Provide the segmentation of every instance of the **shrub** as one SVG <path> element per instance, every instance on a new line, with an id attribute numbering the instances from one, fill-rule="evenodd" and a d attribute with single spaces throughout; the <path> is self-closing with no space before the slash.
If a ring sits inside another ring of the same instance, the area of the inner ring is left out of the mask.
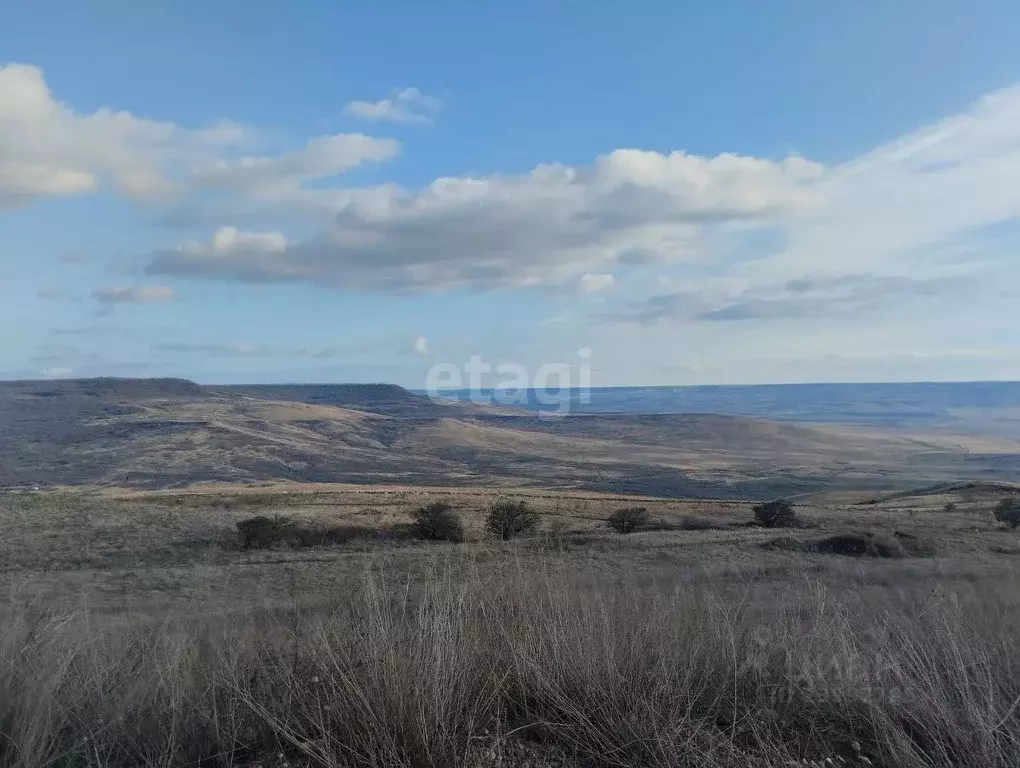
<path id="1" fill-rule="evenodd" d="M 313 523 L 309 524 L 293 525 L 288 532 L 287 541 L 297 547 L 333 546 L 351 543 L 356 540 L 380 538 L 384 536 L 385 532 L 375 528 L 357 525 Z"/>
<path id="2" fill-rule="evenodd" d="M 770 528 L 787 527 L 796 527 L 799 522 L 792 504 L 784 498 L 754 505 L 752 509 L 756 519 L 760 525 Z"/>
<path id="3" fill-rule="evenodd" d="M 294 527 L 294 523 L 289 517 L 281 515 L 270 516 L 259 515 L 237 521 L 236 525 L 243 548 L 258 549 L 267 549 L 283 543 L 289 539 Z"/>
<path id="4" fill-rule="evenodd" d="M 897 558 L 905 557 L 907 553 L 897 537 L 873 532 L 863 533 L 852 532 L 829 536 L 820 540 L 815 543 L 815 549 L 821 553 L 858 557 Z"/>
<path id="5" fill-rule="evenodd" d="M 493 534 L 502 539 L 507 539 L 530 533 L 536 529 L 538 521 L 537 513 L 524 500 L 499 500 L 490 505 L 486 521 L 486 527 Z"/>
<path id="6" fill-rule="evenodd" d="M 955 513 L 957 510 L 957 503 L 950 501 L 945 504 L 943 509 L 944 513 L 949 514 Z"/>
<path id="7" fill-rule="evenodd" d="M 854 557 L 888 558 L 892 559 L 910 557 L 928 557 L 935 553 L 935 549 L 930 541 L 902 531 L 889 532 L 880 530 L 874 531 L 855 531 L 838 533 L 814 540 L 803 540 L 790 537 L 777 538 L 763 543 L 762 547 L 767 550 L 792 552 L 813 553 Z"/>
<path id="8" fill-rule="evenodd" d="M 412 515 L 414 535 L 418 538 L 427 540 L 448 541 L 458 542 L 464 540 L 464 531 L 462 523 L 458 516 L 454 513 L 450 504 L 442 501 L 437 501 L 415 510 Z"/>
<path id="9" fill-rule="evenodd" d="M 1020 497 L 1012 496 L 1000 500 L 996 505 L 994 509 L 994 515 L 996 520 L 1012 528 L 1020 527 Z"/>
<path id="10" fill-rule="evenodd" d="M 611 514 L 607 520 L 607 524 L 615 531 L 622 534 L 628 534 L 645 527 L 648 523 L 648 516 L 646 508 L 642 507 L 625 507 L 617 510 Z"/>

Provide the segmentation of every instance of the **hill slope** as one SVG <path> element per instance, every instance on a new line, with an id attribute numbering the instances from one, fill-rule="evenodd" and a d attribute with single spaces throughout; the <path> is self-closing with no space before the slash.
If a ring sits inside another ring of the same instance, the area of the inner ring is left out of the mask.
<path id="1" fill-rule="evenodd" d="M 698 414 L 641 415 L 596 413 L 548 420 L 529 413 L 457 403 L 438 403 L 390 385 L 311 385 L 248 387 L 206 387 L 182 380 L 99 380 L 52 382 L 0 382 L 0 486 L 88 484 L 160 487 L 207 481 L 248 481 L 267 480 L 535 485 L 692 496 L 767 496 L 836 487 L 900 488 L 926 482 L 978 478 L 993 480 L 1020 480 L 1020 446 L 1011 441 L 940 435 L 918 435 L 822 425 L 808 426 L 739 417 Z"/>

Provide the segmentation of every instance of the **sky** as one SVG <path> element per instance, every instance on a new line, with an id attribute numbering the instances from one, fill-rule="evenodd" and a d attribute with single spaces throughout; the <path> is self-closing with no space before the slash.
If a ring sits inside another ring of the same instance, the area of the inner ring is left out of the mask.
<path id="1" fill-rule="evenodd" d="M 206 383 L 389 382 L 420 389 L 437 366 L 464 368 L 474 359 L 540 378 L 544 366 L 587 364 L 594 386 L 1020 379 L 1020 5 L 1010 0 L 861 0 L 693 3 L 673 0 L 468 2 L 192 0 L 4 0 L 0 25 L 0 378 L 179 376 Z M 498 366 L 482 383 L 500 385 Z"/>

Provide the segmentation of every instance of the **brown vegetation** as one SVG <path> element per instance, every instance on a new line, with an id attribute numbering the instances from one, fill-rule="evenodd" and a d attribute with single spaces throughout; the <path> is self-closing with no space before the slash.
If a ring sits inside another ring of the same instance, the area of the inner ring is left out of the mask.
<path id="1" fill-rule="evenodd" d="M 742 604 L 727 593 L 680 594 L 580 579 L 547 563 L 544 572 L 505 571 L 497 577 L 456 579 L 441 571 L 411 589 L 389 590 L 386 573 L 370 573 L 353 593 L 327 609 L 233 615 L 229 623 L 187 621 L 102 624 L 84 613 L 54 614 L 24 610 L 6 617 L 0 653 L 0 766 L 50 765 L 122 765 L 495 766 L 510 749 L 541 755 L 545 765 L 602 766 L 749 765 L 832 758 L 889 766 L 1009 766 L 1020 748 L 1017 594 L 1004 591 L 975 606 L 937 595 L 924 602 L 845 598 L 806 603 L 804 593 L 779 593 L 766 605 Z"/>
<path id="2" fill-rule="evenodd" d="M 619 533 L 627 534 L 640 530 L 648 525 L 648 519 L 647 508 L 639 506 L 620 508 L 612 513 L 607 520 L 609 527 Z"/>
<path id="3" fill-rule="evenodd" d="M 757 504 L 752 507 L 755 518 L 760 525 L 770 528 L 791 527 L 796 527 L 799 522 L 793 505 L 785 498 Z"/>
<path id="4" fill-rule="evenodd" d="M 994 513 L 996 520 L 1012 528 L 1020 527 L 1020 497 L 1016 496 L 1010 496 L 1000 500 L 996 505 L 994 509 Z"/>
<path id="5" fill-rule="evenodd" d="M 1000 494 L 900 496 L 870 504 L 804 499 L 797 506 L 811 529 L 792 532 L 799 546 L 762 548 L 777 532 L 748 525 L 750 504 L 527 492 L 513 498 L 453 489 L 282 488 L 181 494 L 20 494 L 0 498 L 0 561 L 6 581 L 0 603 L 0 768 L 56 766 L 193 766 L 233 768 L 300 766 L 563 766 L 569 768 L 831 764 L 894 766 L 1012 767 L 1020 745 L 1020 591 L 1015 572 L 1017 540 L 990 515 Z M 256 516 L 287 518 L 290 540 L 272 551 L 239 548 L 233 524 Z M 418 542 L 413 538 L 415 510 L 459 511 L 465 543 Z M 537 523 L 529 535 L 501 542 L 485 528 L 494 500 L 522 506 Z M 643 506 L 657 523 L 627 537 L 605 529 L 610 514 L 624 506 Z"/>

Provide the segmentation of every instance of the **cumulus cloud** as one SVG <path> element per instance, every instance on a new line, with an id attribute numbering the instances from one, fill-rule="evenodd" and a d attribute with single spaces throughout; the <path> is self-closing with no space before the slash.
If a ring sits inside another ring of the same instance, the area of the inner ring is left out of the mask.
<path id="1" fill-rule="evenodd" d="M 582 292 L 587 293 L 598 293 L 611 289 L 615 282 L 615 277 L 611 274 L 602 274 L 584 273 L 579 280 L 579 286 Z"/>
<path id="2" fill-rule="evenodd" d="M 161 199 L 180 190 L 180 182 L 170 173 L 173 165 L 193 161 L 216 149 L 243 141 L 247 133 L 242 127 L 226 123 L 199 130 L 185 130 L 173 124 L 140 118 L 128 113 L 104 108 L 90 114 L 80 114 L 54 99 L 39 68 L 22 64 L 0 65 L 0 208 L 20 206 L 44 198 L 93 193 L 106 184 L 130 198 Z"/>
<path id="3" fill-rule="evenodd" d="M 360 118 L 371 121 L 388 121 L 402 123 L 431 123 L 441 106 L 441 102 L 435 98 L 424 94 L 416 88 L 410 87 L 396 91 L 389 97 L 375 102 L 355 101 L 347 105 L 346 112 Z"/>
<path id="4" fill-rule="evenodd" d="M 65 378 L 73 374 L 73 369 L 65 367 L 50 367 L 42 371 L 43 376 L 48 379 L 57 378 Z"/>
<path id="5" fill-rule="evenodd" d="M 705 158 L 680 152 L 662 153 L 620 149 L 583 168 L 544 164 L 523 175 L 440 178 L 421 190 L 409 191 L 392 185 L 351 190 L 337 215 L 315 237 L 270 250 L 260 246 L 217 248 L 215 242 L 154 253 L 149 259 L 148 272 L 258 282 L 303 281 L 340 289 L 404 292 L 562 285 L 619 263 L 629 263 L 639 251 L 646 261 L 684 259 L 704 229 L 734 222 L 754 221 L 819 203 L 814 189 L 823 169 L 797 156 L 777 162 L 733 155 Z"/>
<path id="6" fill-rule="evenodd" d="M 138 286 L 107 286 L 95 289 L 92 293 L 92 297 L 97 301 L 104 304 L 117 304 L 134 303 L 139 304 L 164 302 L 173 300 L 178 297 L 176 292 L 171 286 L 155 285 L 142 285 Z"/>
<path id="7" fill-rule="evenodd" d="M 156 252 L 150 262 L 146 271 L 152 273 L 215 276 L 219 264 L 234 264 L 243 259 L 251 282 L 279 280 L 288 268 L 286 259 L 287 239 L 282 233 L 274 231 L 262 232 L 248 232 L 229 226 L 217 230 L 208 242 L 192 241 L 175 250 Z M 196 269 L 192 266 L 204 265 L 205 269 Z M 300 275 L 295 272 L 292 279 L 300 279 Z"/>
<path id="8" fill-rule="evenodd" d="M 131 197 L 160 199 L 171 191 L 188 227 L 200 220 L 202 236 L 182 235 L 182 245 L 140 255 L 145 273 L 242 282 L 292 282 L 343 290 L 398 294 L 554 287 L 577 293 L 599 292 L 599 298 L 564 307 L 556 333 L 587 332 L 586 312 L 598 305 L 602 317 L 628 322 L 602 326 L 625 370 L 650 370 L 643 354 L 656 366 L 671 365 L 652 349 L 687 346 L 687 355 L 761 355 L 779 360 L 860 343 L 867 321 L 906 308 L 889 328 L 873 326 L 868 342 L 899 349 L 938 349 L 948 333 L 957 349 L 978 329 L 995 328 L 1008 339 L 1019 281 L 1014 265 L 1020 215 L 1020 87 L 992 93 L 959 113 L 827 169 L 799 157 L 767 159 L 724 154 L 713 157 L 622 148 L 579 165 L 541 164 L 524 173 L 447 176 L 411 189 L 392 184 L 358 187 L 335 181 L 345 170 L 395 157 L 401 149 L 395 141 L 348 133 L 314 138 L 293 151 L 274 154 L 251 148 L 249 131 L 227 123 L 195 131 L 110 110 L 81 114 L 55 100 L 33 67 L 0 68 L 0 209 L 51 196 L 112 189 Z M 412 103 L 422 94 L 401 92 L 358 109 L 368 118 L 393 119 L 393 108 Z M 132 288 L 100 288 L 96 297 L 106 305 L 133 300 Z M 412 353 L 412 342 L 405 336 L 390 341 L 390 352 Z M 687 323 L 681 340 L 671 322 Z"/>
<path id="9" fill-rule="evenodd" d="M 424 356 L 429 354 L 429 343 L 427 337 L 420 336 L 415 339 L 413 346 L 413 353 Z"/>
<path id="10" fill-rule="evenodd" d="M 870 349 L 966 343 L 967 337 L 994 338 L 1013 316 L 1020 278 L 1012 263 L 1020 230 L 1020 189 L 1013 180 L 1020 176 L 1020 88 L 1012 88 L 981 99 L 963 113 L 937 122 L 831 169 L 815 184 L 823 204 L 792 215 L 780 216 L 759 229 L 754 225 L 722 231 L 713 241 L 710 259 L 693 268 L 668 269 L 651 297 L 629 295 L 598 315 L 600 320 L 650 326 L 683 323 L 685 340 L 703 356 L 724 337 L 732 346 L 731 324 L 740 323 L 740 333 L 753 335 L 755 355 L 780 350 L 794 343 L 805 350 L 864 344 Z"/>

